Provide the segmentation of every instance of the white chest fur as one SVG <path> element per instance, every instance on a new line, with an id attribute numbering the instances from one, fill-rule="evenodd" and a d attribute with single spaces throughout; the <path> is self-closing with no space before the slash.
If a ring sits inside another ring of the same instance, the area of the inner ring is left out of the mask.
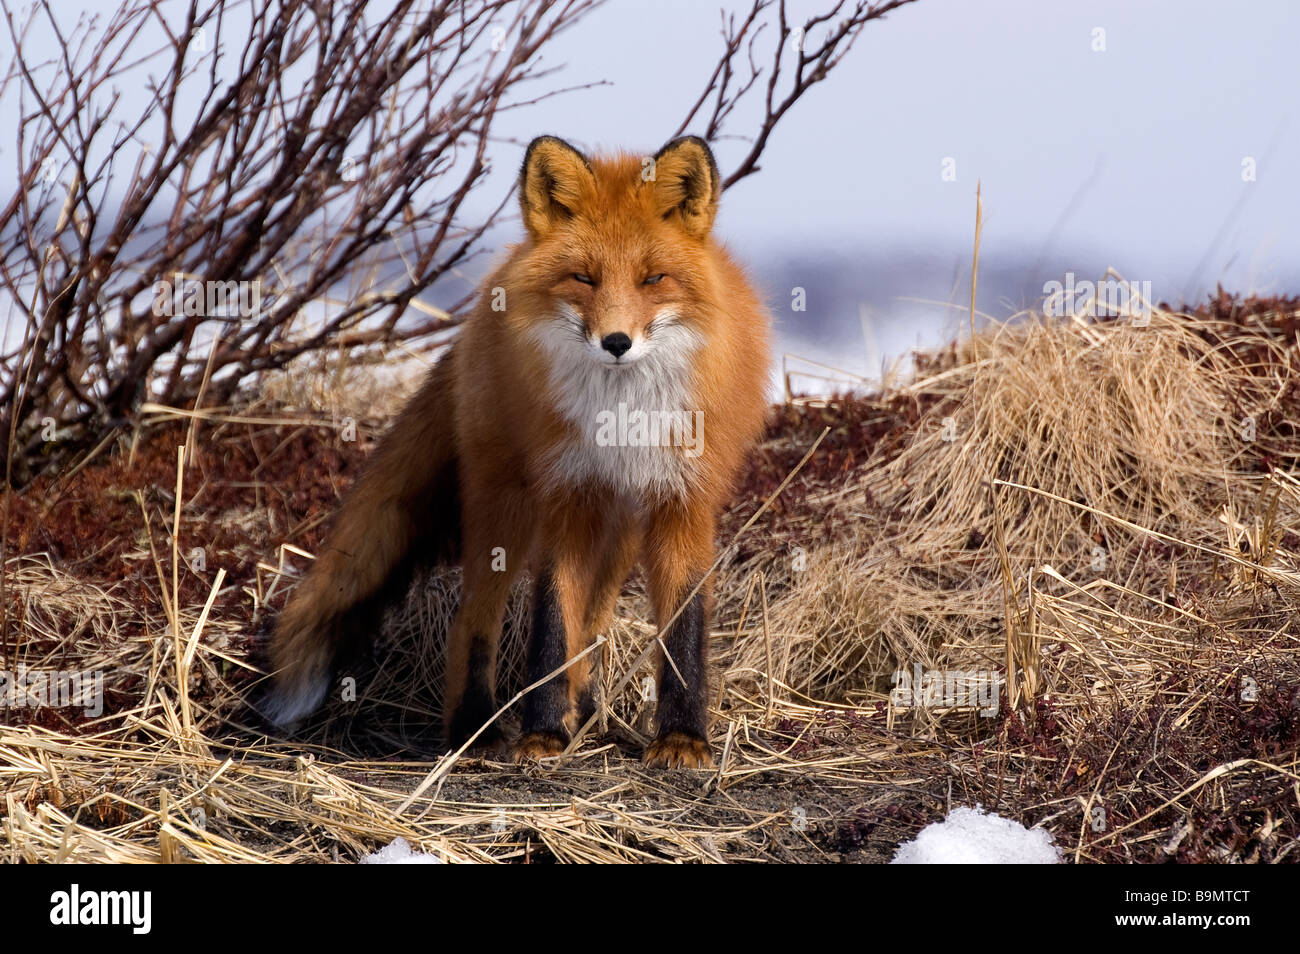
<path id="1" fill-rule="evenodd" d="M 683 497 L 690 491 L 705 436 L 703 414 L 692 399 L 693 356 L 703 342 L 697 333 L 674 321 L 661 324 L 646 339 L 642 358 L 626 366 L 603 364 L 568 315 L 540 327 L 536 336 L 549 361 L 549 396 L 558 411 L 574 428 L 573 437 L 551 450 L 543 464 L 546 478 L 567 487 L 593 483 L 632 497 Z"/>

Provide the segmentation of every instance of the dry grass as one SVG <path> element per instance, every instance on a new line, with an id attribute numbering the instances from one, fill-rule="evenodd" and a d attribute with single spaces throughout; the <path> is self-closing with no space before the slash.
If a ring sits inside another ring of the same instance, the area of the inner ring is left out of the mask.
<path id="1" fill-rule="evenodd" d="M 717 573 L 715 773 L 646 773 L 634 758 L 647 733 L 644 650 L 655 633 L 638 580 L 628 589 L 605 647 L 603 721 L 564 759 L 527 770 L 437 752 L 440 641 L 456 599 L 455 573 L 438 572 L 389 615 L 372 655 L 344 664 L 356 685 L 297 740 L 268 740 L 244 724 L 241 697 L 253 681 L 249 646 L 287 586 L 275 544 L 311 549 L 360 452 L 357 445 L 328 464 L 333 431 L 256 407 L 204 421 L 199 456 L 174 500 L 176 446 L 190 424 L 155 427 L 128 468 L 125 453 L 108 453 L 79 474 L 89 493 L 139 493 L 133 540 L 126 508 L 99 545 L 70 516 L 75 487 L 33 488 L 12 529 L 23 553 L 8 560 L 9 668 L 103 670 L 108 710 L 95 720 L 62 709 L 12 710 L 0 732 L 3 858 L 32 861 L 349 861 L 398 837 L 454 861 L 596 861 L 881 858 L 952 804 L 979 804 L 1046 827 L 1076 860 L 1295 860 L 1300 824 L 1300 631 L 1293 617 L 1300 577 L 1300 505 L 1296 302 L 1218 303 L 1191 317 L 1155 310 L 1149 324 L 1021 319 L 920 359 L 917 380 L 881 396 L 796 402 L 782 409 L 723 534 L 737 545 Z M 993 716 L 961 704 L 902 705 L 889 694 L 894 671 L 989 673 L 1001 688 Z M 509 613 L 502 698 L 517 690 L 526 605 L 518 595 Z M 336 426 L 344 406 L 300 390 L 292 398 Z M 828 426 L 823 444 L 780 494 L 774 493 Z M 206 571 L 186 567 L 188 546 L 209 546 Z M 246 474 L 231 463 L 248 444 L 259 449 Z M 169 528 L 180 514 L 175 580 Z M 767 499 L 773 506 L 737 536 Z"/>

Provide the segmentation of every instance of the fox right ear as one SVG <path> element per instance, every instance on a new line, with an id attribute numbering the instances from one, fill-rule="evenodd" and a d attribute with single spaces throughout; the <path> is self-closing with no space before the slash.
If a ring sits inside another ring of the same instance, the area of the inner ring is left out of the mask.
<path id="1" fill-rule="evenodd" d="M 540 239 L 561 222 L 571 218 L 579 208 L 589 187 L 594 181 L 588 161 L 579 151 L 565 141 L 553 136 L 541 136 L 531 142 L 525 154 L 520 183 L 521 206 L 524 223 L 533 239 Z"/>
<path id="2" fill-rule="evenodd" d="M 716 215 L 723 182 L 708 142 L 698 137 L 686 136 L 672 141 L 663 147 L 654 158 L 655 176 L 655 190 L 662 212 L 666 215 L 676 215 L 682 226 L 689 234 L 701 239 L 709 233 Z"/>

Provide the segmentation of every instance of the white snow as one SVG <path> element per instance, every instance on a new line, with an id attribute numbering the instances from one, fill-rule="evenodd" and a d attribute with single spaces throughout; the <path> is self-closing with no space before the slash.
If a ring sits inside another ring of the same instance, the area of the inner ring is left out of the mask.
<path id="1" fill-rule="evenodd" d="M 363 857 L 359 863 L 364 864 L 443 864 L 442 859 L 434 855 L 413 851 L 409 843 L 403 838 L 399 836 L 390 844 L 377 852 Z"/>
<path id="2" fill-rule="evenodd" d="M 1061 861 L 1059 849 L 1053 845 L 1051 834 L 1043 829 L 1027 829 L 1015 821 L 976 808 L 960 807 L 953 809 L 944 821 L 932 824 L 923 829 L 914 840 L 900 845 L 891 863 L 898 864 L 1055 864 Z"/>

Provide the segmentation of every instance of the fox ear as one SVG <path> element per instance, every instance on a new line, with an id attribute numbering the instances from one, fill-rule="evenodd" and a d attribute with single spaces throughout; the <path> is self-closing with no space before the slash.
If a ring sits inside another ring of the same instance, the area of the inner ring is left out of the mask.
<path id="1" fill-rule="evenodd" d="M 587 186 L 594 181 L 588 161 L 579 151 L 565 141 L 553 136 L 541 136 L 531 142 L 525 154 L 520 182 L 521 205 L 524 224 L 533 238 L 540 239 L 558 224 L 576 214 Z"/>
<path id="2" fill-rule="evenodd" d="M 722 189 L 722 182 L 715 159 L 707 143 L 699 137 L 688 136 L 674 140 L 663 147 L 654 158 L 654 188 L 663 216 L 679 215 L 682 225 L 688 233 L 697 238 L 702 238 L 708 234 L 714 222 Z"/>

